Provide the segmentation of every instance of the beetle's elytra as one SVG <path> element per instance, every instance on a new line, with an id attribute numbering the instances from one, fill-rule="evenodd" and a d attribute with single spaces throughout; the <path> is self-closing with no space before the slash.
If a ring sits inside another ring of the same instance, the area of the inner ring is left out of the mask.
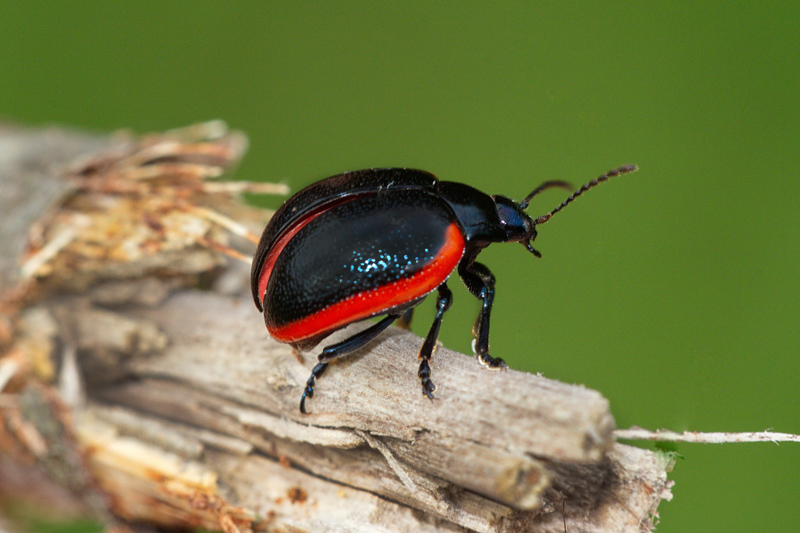
<path id="1" fill-rule="evenodd" d="M 414 307 L 430 292 L 438 290 L 436 315 L 419 353 L 422 393 L 432 399 L 435 386 L 431 380 L 430 360 L 444 314 L 449 308 L 453 297 L 445 282 L 455 269 L 469 291 L 483 302 L 476 322 L 474 350 L 480 362 L 491 369 L 505 367 L 503 360 L 489 356 L 489 325 L 496 279 L 487 267 L 475 260 L 482 249 L 494 242 L 520 242 L 537 257 L 541 256 L 532 244 L 537 235 L 536 228 L 587 190 L 612 177 L 637 170 L 635 164 L 617 168 L 585 184 L 551 212 L 533 219 L 525 211 L 531 198 L 548 187 L 572 188 L 564 181 L 546 181 L 518 203 L 504 196 L 490 196 L 462 183 L 440 181 L 429 172 L 400 168 L 372 169 L 339 174 L 306 187 L 282 204 L 262 233 L 252 264 L 251 287 L 256 306 L 263 312 L 268 332 L 277 340 L 301 349 L 310 349 L 334 331 L 367 318 L 385 315 L 381 321 L 341 342 L 324 348 L 301 397 L 300 410 L 305 413 L 305 400 L 314 396 L 315 381 L 323 374 L 330 362 L 365 346 L 402 315 L 407 322 Z"/>

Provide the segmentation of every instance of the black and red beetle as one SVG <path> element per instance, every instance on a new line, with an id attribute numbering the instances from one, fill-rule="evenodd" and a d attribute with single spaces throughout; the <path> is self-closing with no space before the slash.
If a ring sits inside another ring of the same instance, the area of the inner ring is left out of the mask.
<path id="1" fill-rule="evenodd" d="M 438 290 L 437 313 L 419 353 L 422 393 L 432 399 L 435 388 L 429 364 L 444 314 L 453 300 L 446 281 L 455 269 L 470 292 L 483 302 L 474 329 L 474 350 L 480 362 L 491 369 L 505 367 L 503 360 L 489 356 L 489 326 L 496 279 L 487 267 L 475 260 L 482 249 L 494 242 L 521 242 L 534 256 L 541 257 L 532 244 L 537 235 L 536 226 L 542 224 L 585 191 L 614 176 L 634 171 L 638 168 L 631 164 L 611 171 L 582 186 L 553 211 L 534 219 L 524 212 L 533 196 L 551 187 L 572 188 L 564 181 L 546 181 L 518 203 L 504 196 L 490 196 L 462 183 L 441 181 L 426 171 L 399 168 L 373 169 L 338 174 L 308 186 L 285 202 L 265 228 L 254 256 L 251 273 L 251 288 L 256 305 L 263 314 L 271 337 L 300 349 L 311 349 L 331 333 L 357 321 L 386 314 L 382 320 L 343 341 L 324 348 L 306 386 L 299 407 L 304 414 L 306 398 L 313 398 L 315 383 L 331 361 L 364 347 L 397 319 L 410 320 L 411 311 L 433 290 Z"/>

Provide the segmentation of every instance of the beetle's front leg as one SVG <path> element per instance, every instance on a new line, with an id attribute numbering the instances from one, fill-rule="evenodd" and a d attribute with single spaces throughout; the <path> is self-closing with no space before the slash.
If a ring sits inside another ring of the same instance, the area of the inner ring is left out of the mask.
<path id="1" fill-rule="evenodd" d="M 482 364 L 492 369 L 505 368 L 506 366 L 503 360 L 499 358 L 494 358 L 489 355 L 489 331 L 491 311 L 494 297 L 495 277 L 485 265 L 475 262 L 459 265 L 459 275 L 471 293 L 482 300 L 482 307 L 473 329 L 474 341 L 474 351 Z"/>

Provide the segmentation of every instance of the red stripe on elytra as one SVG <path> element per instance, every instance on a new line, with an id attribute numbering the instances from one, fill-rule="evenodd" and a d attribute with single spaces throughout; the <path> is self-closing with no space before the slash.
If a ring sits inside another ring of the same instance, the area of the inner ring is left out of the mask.
<path id="1" fill-rule="evenodd" d="M 286 231 L 281 236 L 270 249 L 260 273 L 258 284 L 258 291 L 259 299 L 263 302 L 271 273 L 278 258 L 285 247 L 288 243 L 299 231 L 313 220 L 329 210 L 346 202 L 356 199 L 360 195 L 353 195 L 334 201 L 311 213 L 307 216 L 296 223 Z"/>
<path id="2" fill-rule="evenodd" d="M 268 329 L 270 333 L 276 340 L 287 343 L 297 342 L 332 331 L 362 319 L 379 314 L 384 311 L 422 297 L 441 285 L 457 266 L 464 252 L 465 243 L 462 235 L 456 223 L 451 223 L 447 230 L 445 242 L 432 261 L 414 275 L 350 297 L 329 306 L 313 314 L 285 325 Z"/>

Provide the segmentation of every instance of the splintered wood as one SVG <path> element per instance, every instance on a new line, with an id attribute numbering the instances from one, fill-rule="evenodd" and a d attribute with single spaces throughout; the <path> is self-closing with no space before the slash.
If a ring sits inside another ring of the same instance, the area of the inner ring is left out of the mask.
<path id="1" fill-rule="evenodd" d="M 0 127 L 0 177 L 15 183 L 30 206 L 16 232 L 0 233 L 20 259 L 21 271 L 2 263 L 0 294 L 0 497 L 25 497 L 19 473 L 60 488 L 54 494 L 109 526 L 128 529 L 138 522 L 224 531 L 564 531 L 650 531 L 661 499 L 670 499 L 671 457 L 616 443 L 608 401 L 595 391 L 515 371 L 487 372 L 473 358 L 439 347 L 434 360 L 438 389 L 433 403 L 420 394 L 415 362 L 422 340 L 406 331 L 390 330 L 367 348 L 333 365 L 319 385 L 308 416 L 300 415 L 297 403 L 315 359 L 314 354 L 300 356 L 269 338 L 249 295 L 247 265 L 232 259 L 250 256 L 255 236 L 269 216 L 234 199 L 240 191 L 287 192 L 278 187 L 208 180 L 233 169 L 245 150 L 247 139 L 216 122 L 145 138 L 98 138 L 59 132 L 45 133 Z M 14 180 L 43 180 L 41 199 Z M 39 157 L 36 175 L 26 174 L 19 161 Z"/>
<path id="2" fill-rule="evenodd" d="M 225 215 L 225 211 L 245 212 L 241 205 L 232 201 L 230 191 L 207 179 L 219 176 L 236 165 L 246 149 L 246 139 L 242 134 L 228 133 L 220 123 L 209 123 L 203 128 L 193 128 L 121 142 L 98 154 L 87 155 L 66 169 L 63 178 L 69 188 L 41 218 L 31 225 L 21 271 L 23 280 L 34 278 L 39 285 L 54 286 L 60 289 L 84 290 L 108 279 L 143 279 L 155 274 L 160 278 L 190 278 L 208 273 L 225 264 L 218 250 L 240 255 L 227 244 L 229 231 L 255 239 L 242 225 Z M 286 192 L 285 187 L 272 186 L 272 192 Z M 232 192 L 248 189 L 241 185 Z"/>

